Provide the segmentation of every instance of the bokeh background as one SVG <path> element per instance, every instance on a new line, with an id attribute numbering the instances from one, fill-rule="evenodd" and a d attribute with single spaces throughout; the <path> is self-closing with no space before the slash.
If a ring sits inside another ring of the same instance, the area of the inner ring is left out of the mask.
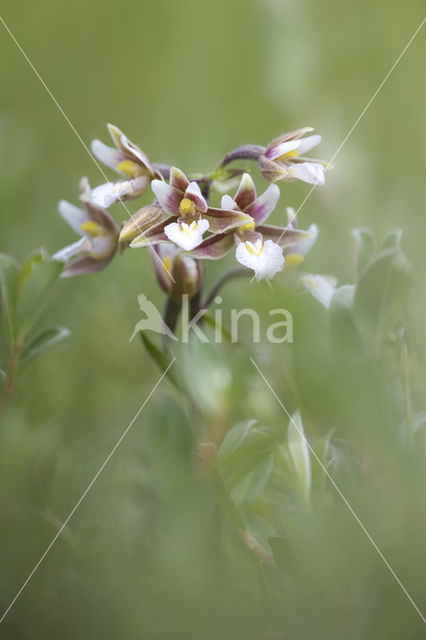
<path id="1" fill-rule="evenodd" d="M 4 1 L 1 15 L 85 142 L 97 137 L 107 142 L 107 121 L 121 127 L 154 160 L 177 165 L 187 172 L 210 170 L 229 149 L 248 142 L 264 144 L 283 132 L 308 125 L 324 136 L 317 155 L 330 159 L 424 16 L 423 2 L 308 0 L 262 0 L 151 2 L 80 0 L 64 4 L 48 0 L 13 2 Z M 285 593 L 264 594 L 259 564 L 237 547 L 227 556 L 211 514 L 212 486 L 191 471 L 193 441 L 201 425 L 187 413 L 167 380 L 152 398 L 104 472 L 1 626 L 5 638 L 216 638 L 283 637 L 424 638 L 421 618 L 337 497 L 323 509 L 290 522 L 299 562 Z M 60 282 L 45 314 L 46 321 L 67 326 L 73 333 L 68 341 L 22 370 L 16 393 L 0 432 L 1 480 L 1 609 L 5 609 L 161 374 L 137 342 L 127 342 L 139 315 L 136 297 L 141 290 L 158 305 L 164 304 L 147 251 L 131 251 L 115 259 L 106 272 Z M 379 237 L 394 228 L 404 229 L 403 248 L 414 269 L 409 314 L 413 329 L 415 410 L 424 411 L 425 283 L 426 278 L 424 196 L 426 94 L 423 81 L 426 44 L 424 27 L 339 153 L 325 186 L 314 191 L 299 216 L 299 226 L 320 225 L 320 239 L 306 262 L 309 271 L 336 275 L 342 283 L 354 281 L 352 228 L 369 225 Z M 424 562 L 424 441 L 409 455 L 397 445 L 391 397 L 374 388 L 371 396 L 359 396 L 356 377 L 346 408 L 346 432 L 330 404 L 340 393 L 321 377 L 322 310 L 313 302 L 295 306 L 295 349 L 254 349 L 279 396 L 294 402 L 286 381 L 291 359 L 297 353 L 299 399 L 312 417 L 313 434 L 334 427 L 365 473 L 359 476 L 346 469 L 345 487 L 368 528 L 419 607 L 425 607 Z M 5 29 L 0 24 L 0 250 L 20 260 L 42 245 L 51 253 L 75 239 L 56 212 L 60 198 L 76 201 L 79 178 L 86 174 L 93 186 L 104 180 Z M 216 348 L 188 366 L 198 394 L 206 394 L 207 411 L 219 410 L 225 426 L 245 417 L 286 424 L 287 419 L 255 371 L 249 371 L 246 350 Z M 239 280 L 223 291 L 223 308 L 251 306 L 267 310 L 287 303 L 280 280 L 271 288 Z M 299 207 L 309 188 L 306 184 L 285 185 L 272 222 L 283 223 L 286 206 Z M 222 264 L 209 267 L 208 282 L 223 270 Z M 118 223 L 125 217 L 118 206 L 113 211 Z"/>

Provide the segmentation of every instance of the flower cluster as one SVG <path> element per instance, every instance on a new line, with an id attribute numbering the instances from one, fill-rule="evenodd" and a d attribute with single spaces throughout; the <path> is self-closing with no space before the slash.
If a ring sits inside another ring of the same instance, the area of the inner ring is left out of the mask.
<path id="1" fill-rule="evenodd" d="M 82 180 L 80 191 L 82 209 L 62 200 L 59 205 L 59 213 L 80 236 L 80 240 L 56 253 L 54 258 L 66 263 L 64 275 L 69 276 L 102 269 L 110 262 L 118 249 L 149 247 L 153 252 L 155 269 L 161 285 L 174 300 L 185 293 L 192 296 L 199 291 L 202 281 L 201 260 L 219 260 L 234 248 L 236 261 L 253 272 L 256 280 L 271 279 L 286 266 L 300 262 L 316 240 L 319 231 L 314 224 L 306 231 L 296 228 L 294 211 L 288 209 L 288 224 L 282 227 L 264 224 L 276 207 L 280 196 L 280 190 L 276 183 L 298 180 L 317 185 L 324 184 L 325 161 L 307 159 L 304 154 L 320 143 L 321 136 L 305 135 L 313 130 L 306 128 L 288 133 L 272 141 L 267 147 L 247 145 L 229 152 L 219 166 L 211 173 L 189 177 L 176 167 L 151 163 L 143 151 L 115 126 L 107 125 L 114 147 L 94 139 L 91 150 L 100 161 L 120 175 L 120 179 L 91 188 L 86 178 Z M 107 209 L 114 203 L 136 199 L 150 187 L 154 197 L 152 202 L 130 215 L 119 231 Z M 250 173 L 227 165 L 237 160 L 253 160 L 257 162 L 261 175 L 270 185 L 258 196 Z M 237 186 L 234 195 L 224 194 L 218 207 L 210 204 L 211 191 L 224 184 Z"/>

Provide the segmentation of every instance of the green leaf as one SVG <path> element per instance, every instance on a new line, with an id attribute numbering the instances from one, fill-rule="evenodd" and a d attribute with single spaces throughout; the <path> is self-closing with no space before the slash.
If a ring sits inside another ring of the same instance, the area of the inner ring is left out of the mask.
<path id="1" fill-rule="evenodd" d="M 403 231 L 401 229 L 397 229 L 390 232 L 386 234 L 381 244 L 382 251 L 383 250 L 396 248 L 400 248 Z"/>
<path id="2" fill-rule="evenodd" d="M 269 543 L 269 540 L 274 538 L 277 532 L 270 522 L 250 512 L 246 512 L 243 517 L 246 525 L 246 530 L 265 554 L 272 556 L 272 549 Z"/>
<path id="3" fill-rule="evenodd" d="M 294 471 L 298 481 L 298 487 L 304 498 L 308 501 L 311 487 L 311 463 L 309 450 L 305 436 L 301 416 L 299 410 L 293 414 L 290 421 L 287 434 L 288 447 Z"/>
<path id="4" fill-rule="evenodd" d="M 356 271 L 358 278 L 359 278 L 372 261 L 375 253 L 376 241 L 373 232 L 367 228 L 360 228 L 358 229 L 353 229 L 351 233 L 355 240 L 356 246 Z"/>
<path id="5" fill-rule="evenodd" d="M 273 557 L 276 564 L 281 571 L 288 573 L 294 566 L 295 562 L 294 555 L 287 538 L 275 536 L 268 539 L 268 543 L 272 551 Z"/>
<path id="6" fill-rule="evenodd" d="M 170 364 L 170 358 L 164 353 L 146 336 L 145 332 L 140 331 L 140 336 L 143 344 L 154 361 L 159 365 L 160 369 L 164 372 L 167 370 L 167 376 L 172 383 L 177 389 L 181 389 L 181 384 L 180 384 L 172 367 L 168 368 Z"/>
<path id="7" fill-rule="evenodd" d="M 236 484 L 232 483 L 233 487 L 231 493 L 233 499 L 238 506 L 246 505 L 252 502 L 264 489 L 270 477 L 274 463 L 274 456 L 270 453 L 260 457 L 256 462 L 254 468 L 247 473 L 239 476 L 239 480 Z"/>
<path id="8" fill-rule="evenodd" d="M 372 351 L 373 355 L 378 356 L 383 341 L 403 311 L 409 293 L 410 275 L 410 268 L 401 249 L 393 248 L 379 254 L 364 273 L 357 286 L 355 294 L 354 307 L 355 319 L 359 330 L 364 338 L 367 349 Z"/>
<path id="9" fill-rule="evenodd" d="M 220 504 L 224 510 L 228 515 L 238 530 L 239 529 L 243 533 L 245 529 L 245 525 L 241 515 L 238 509 L 233 501 L 229 492 L 221 476 L 217 471 L 213 470 L 214 480 L 214 484 Z"/>
<path id="10" fill-rule="evenodd" d="M 316 443 L 314 450 L 317 456 L 327 471 L 329 466 L 332 454 L 331 439 L 334 431 L 332 428 L 328 433 L 319 439 Z M 327 477 L 321 465 L 316 461 L 312 468 L 312 489 L 319 493 L 324 491 L 327 485 Z"/>
<path id="11" fill-rule="evenodd" d="M 64 266 L 63 262 L 52 260 L 34 264 L 32 270 L 26 278 L 19 296 L 17 311 L 19 330 L 24 335 L 35 322 L 42 310 L 47 298 L 60 275 Z"/>
<path id="12" fill-rule="evenodd" d="M 0 254 L 0 287 L 1 301 L 2 321 L 4 328 L 6 339 L 10 348 L 16 343 L 17 334 L 16 308 L 18 292 L 18 286 L 20 267 L 14 259 L 4 254 Z"/>
<path id="13" fill-rule="evenodd" d="M 335 347 L 338 351 L 345 347 L 345 352 L 348 347 L 355 347 L 358 349 L 360 345 L 360 338 L 356 327 L 354 315 L 354 307 L 355 285 L 345 285 L 336 289 L 332 297 L 330 305 L 330 322 L 331 336 Z"/>
<path id="14" fill-rule="evenodd" d="M 71 335 L 71 332 L 66 328 L 58 326 L 54 326 L 43 330 L 36 334 L 24 347 L 20 357 L 20 363 L 22 364 L 46 349 L 57 344 Z"/>
<path id="15" fill-rule="evenodd" d="M 19 280 L 19 290 L 21 290 L 26 282 L 28 278 L 31 274 L 38 266 L 47 261 L 47 255 L 46 251 L 42 247 L 32 253 L 24 262 L 22 266 L 20 275 Z"/>
<path id="16" fill-rule="evenodd" d="M 0 370 L 0 394 L 2 393 L 6 379 L 6 373 L 1 368 Z"/>
<path id="17" fill-rule="evenodd" d="M 221 463 L 228 459 L 247 438 L 251 429 L 257 424 L 257 420 L 246 420 L 235 425 L 228 431 L 217 454 L 217 460 Z"/>

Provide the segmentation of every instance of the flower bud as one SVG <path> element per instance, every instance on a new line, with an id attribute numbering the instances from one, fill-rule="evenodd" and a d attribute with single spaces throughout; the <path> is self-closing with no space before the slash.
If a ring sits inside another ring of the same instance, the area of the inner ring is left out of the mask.
<path id="1" fill-rule="evenodd" d="M 120 233 L 119 239 L 120 243 L 127 244 L 143 233 L 149 228 L 162 221 L 167 217 L 163 210 L 158 203 L 153 203 L 142 208 L 130 217 L 129 220 L 124 223 Z"/>
<path id="2" fill-rule="evenodd" d="M 169 292 L 170 297 L 177 302 L 181 302 L 183 295 L 187 295 L 190 299 L 196 295 L 200 290 L 203 279 L 203 275 L 201 263 L 197 260 L 188 256 L 182 256 L 178 254 L 174 257 L 172 274 L 175 282 L 171 281 Z"/>

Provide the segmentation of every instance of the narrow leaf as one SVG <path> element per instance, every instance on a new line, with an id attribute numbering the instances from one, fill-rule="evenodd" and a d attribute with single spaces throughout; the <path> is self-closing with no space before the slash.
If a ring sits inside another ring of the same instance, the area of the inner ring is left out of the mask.
<path id="1" fill-rule="evenodd" d="M 34 265 L 33 269 L 26 279 L 24 284 L 20 293 L 17 310 L 18 323 L 20 332 L 26 333 L 35 322 L 41 312 L 49 294 L 60 275 L 64 266 L 63 262 L 52 260 L 51 260 Z"/>
<path id="2" fill-rule="evenodd" d="M 70 336 L 71 332 L 66 328 L 58 326 L 54 326 L 43 330 L 38 333 L 25 345 L 20 358 L 21 364 L 27 361 L 46 349 L 57 344 L 66 338 Z"/>
<path id="3" fill-rule="evenodd" d="M 352 236 L 355 240 L 356 246 L 356 271 L 358 279 L 369 265 L 374 256 L 376 243 L 373 232 L 367 228 L 352 229 Z"/>
<path id="4" fill-rule="evenodd" d="M 146 336 L 145 332 L 140 331 L 140 335 L 142 343 L 145 347 L 149 354 L 152 358 L 158 365 L 163 372 L 165 372 L 170 364 L 170 358 L 164 353 Z M 167 371 L 167 376 L 172 383 L 178 390 L 181 386 L 172 367 Z"/>
<path id="5" fill-rule="evenodd" d="M 255 468 L 245 475 L 233 488 L 231 494 L 235 502 L 239 506 L 246 505 L 252 502 L 264 489 L 270 477 L 273 468 L 274 460 L 274 456 L 270 453 L 258 460 Z"/>
<path id="6" fill-rule="evenodd" d="M 1 301 L 2 321 L 4 328 L 6 338 L 9 348 L 13 346 L 16 340 L 17 334 L 16 309 L 18 290 L 19 273 L 20 269 L 19 266 L 13 258 L 4 254 L 0 254 L 0 287 Z"/>
<path id="7" fill-rule="evenodd" d="M 290 421 L 287 434 L 288 446 L 294 470 L 298 480 L 298 485 L 303 496 L 308 501 L 311 485 L 311 464 L 309 450 L 304 433 L 303 425 L 300 413 L 298 410 L 293 415 Z"/>

